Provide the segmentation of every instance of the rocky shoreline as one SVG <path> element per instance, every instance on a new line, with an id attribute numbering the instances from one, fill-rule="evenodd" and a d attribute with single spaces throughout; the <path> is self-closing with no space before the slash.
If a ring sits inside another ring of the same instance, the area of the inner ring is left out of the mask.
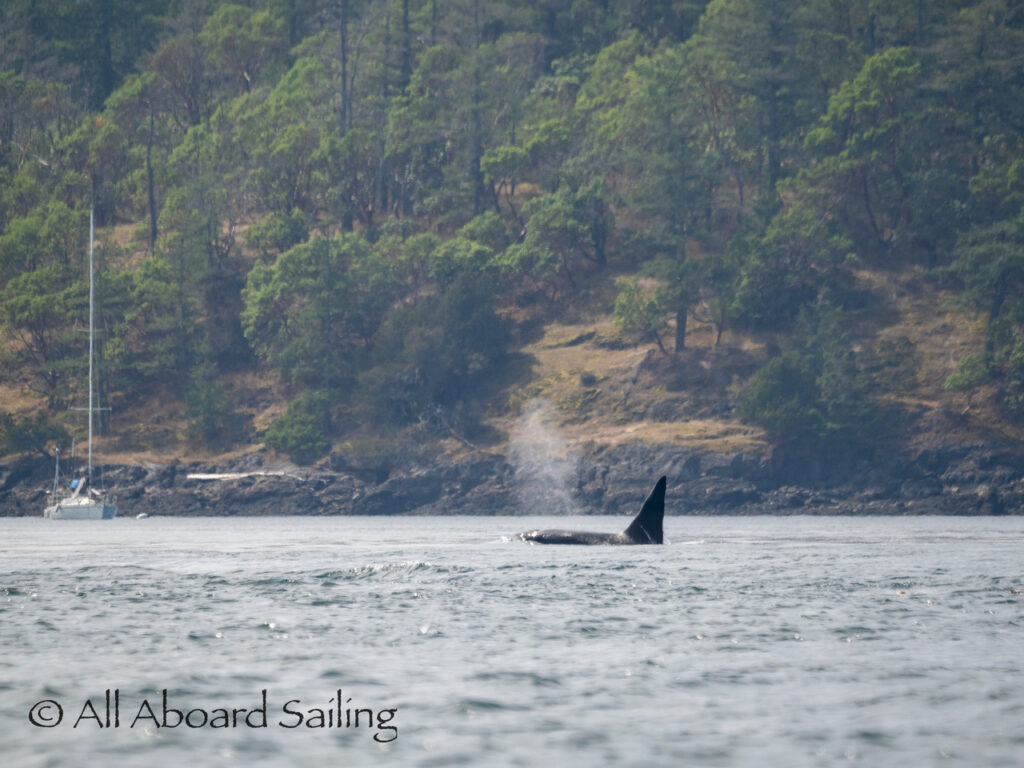
<path id="1" fill-rule="evenodd" d="M 701 453 L 674 445 L 648 445 L 640 442 L 615 446 L 585 446 L 579 454 L 532 465 L 515 462 L 503 454 L 477 451 L 457 459 L 443 457 L 396 467 L 366 467 L 335 453 L 323 467 L 301 468 L 251 455 L 229 466 L 184 462 L 104 467 L 104 484 L 115 492 L 121 515 L 195 516 L 405 514 L 625 514 L 634 512 L 658 476 L 669 476 L 668 515 L 808 514 L 813 515 L 983 515 L 1024 514 L 1024 455 L 985 444 L 967 445 L 839 466 L 826 457 L 776 450 L 770 455 Z M 0 516 L 40 516 L 45 503 L 50 473 L 40 458 L 23 457 L 0 463 Z"/>

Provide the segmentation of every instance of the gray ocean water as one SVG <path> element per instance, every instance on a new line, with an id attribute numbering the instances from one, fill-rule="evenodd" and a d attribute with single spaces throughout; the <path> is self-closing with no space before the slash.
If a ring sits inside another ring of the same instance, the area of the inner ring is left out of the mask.
<path id="1" fill-rule="evenodd" d="M 643 766 L 1024 765 L 1024 518 L 667 518 L 664 547 L 549 547 L 525 545 L 509 535 L 538 525 L 620 531 L 625 518 L 285 518 L 119 519 L 103 523 L 0 519 L 0 748 L 5 766 L 181 766 L 268 765 L 437 766 L 476 765 Z"/>

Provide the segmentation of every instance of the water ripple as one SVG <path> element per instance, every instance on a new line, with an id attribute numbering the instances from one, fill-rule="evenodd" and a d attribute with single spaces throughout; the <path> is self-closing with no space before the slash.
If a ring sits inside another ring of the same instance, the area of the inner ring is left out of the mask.
<path id="1" fill-rule="evenodd" d="M 828 765 L 855 760 L 872 765 L 1014 765 L 1022 747 L 1024 657 L 1019 640 L 1024 618 L 1021 520 L 670 519 L 666 531 L 687 546 L 546 548 L 502 540 L 501 533 L 521 527 L 565 527 L 555 519 L 525 525 L 505 519 L 281 519 L 246 520 L 114 522 L 112 528 L 13 523 L 0 581 L 0 647 L 4 648 L 0 732 L 7 762 L 17 765 L 209 766 L 269 760 L 275 764 L 472 765 Z M 25 702 L 54 699 L 77 703 L 117 687 L 124 702 L 159 701 L 164 688 L 187 706 L 249 706 L 264 688 L 276 708 L 292 698 L 322 708 L 339 690 L 359 708 L 395 708 L 400 737 L 391 745 L 378 744 L 369 732 L 268 729 L 260 732 L 52 730 L 42 739 L 26 725 Z M 622 521 L 607 520 L 591 527 L 612 530 Z"/>

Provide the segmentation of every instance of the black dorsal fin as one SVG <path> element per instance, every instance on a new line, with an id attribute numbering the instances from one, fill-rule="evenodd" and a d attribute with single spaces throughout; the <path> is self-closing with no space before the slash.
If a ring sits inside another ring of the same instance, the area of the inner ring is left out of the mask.
<path id="1" fill-rule="evenodd" d="M 657 483 L 641 509 L 628 528 L 624 531 L 624 535 L 639 543 L 646 543 L 663 544 L 663 522 L 665 497 L 667 478 L 663 475 Z"/>

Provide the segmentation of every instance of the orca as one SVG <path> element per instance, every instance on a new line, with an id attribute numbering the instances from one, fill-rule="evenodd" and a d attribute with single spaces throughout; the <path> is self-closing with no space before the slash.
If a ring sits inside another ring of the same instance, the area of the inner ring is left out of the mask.
<path id="1" fill-rule="evenodd" d="M 620 533 L 603 533 L 561 530 L 537 530 L 520 533 L 520 538 L 525 542 L 544 544 L 617 545 L 662 544 L 664 505 L 667 479 L 663 476 L 658 481 L 640 511 L 626 530 Z"/>

